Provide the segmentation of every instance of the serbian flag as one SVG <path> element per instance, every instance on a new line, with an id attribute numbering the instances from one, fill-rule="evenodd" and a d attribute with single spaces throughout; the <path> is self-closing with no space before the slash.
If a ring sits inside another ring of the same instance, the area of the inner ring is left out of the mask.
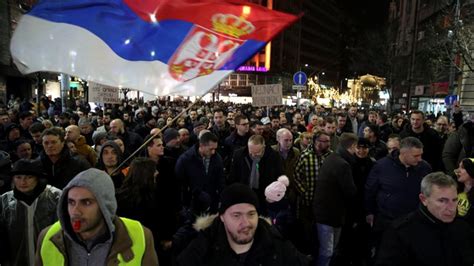
<path id="1" fill-rule="evenodd" d="M 25 74 L 40 71 L 60 72 L 105 85 L 139 90 L 159 96 L 164 95 L 180 95 L 184 96 L 203 95 L 229 74 L 250 58 L 280 32 L 297 20 L 297 16 L 271 10 L 259 5 L 235 0 L 44 0 L 36 4 L 33 9 L 22 17 L 13 35 L 11 42 L 11 54 L 18 69 Z"/>

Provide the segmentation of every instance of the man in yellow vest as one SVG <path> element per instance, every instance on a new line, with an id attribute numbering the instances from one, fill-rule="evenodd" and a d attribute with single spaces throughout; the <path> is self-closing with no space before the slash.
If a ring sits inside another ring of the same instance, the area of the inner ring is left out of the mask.
<path id="1" fill-rule="evenodd" d="M 116 216 L 117 202 L 116 202 L 114 185 L 110 177 L 103 171 L 92 168 L 77 174 L 64 189 L 58 204 L 58 215 L 59 221 L 43 230 L 38 238 L 38 244 L 35 265 L 67 265 L 71 266 L 78 265 L 158 265 L 158 260 L 154 247 L 153 237 L 150 230 L 142 225 L 137 221 Z"/>

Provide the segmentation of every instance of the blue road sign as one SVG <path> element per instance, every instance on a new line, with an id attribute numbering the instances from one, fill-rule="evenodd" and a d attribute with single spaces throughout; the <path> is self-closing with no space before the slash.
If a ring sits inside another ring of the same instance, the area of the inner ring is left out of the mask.
<path id="1" fill-rule="evenodd" d="M 294 74 L 293 79 L 295 85 L 305 85 L 307 81 L 307 76 L 304 72 L 300 71 L 299 71 Z"/>
<path id="2" fill-rule="evenodd" d="M 445 104 L 449 106 L 453 105 L 455 103 L 453 102 L 457 100 L 457 95 L 449 95 L 445 97 Z"/>

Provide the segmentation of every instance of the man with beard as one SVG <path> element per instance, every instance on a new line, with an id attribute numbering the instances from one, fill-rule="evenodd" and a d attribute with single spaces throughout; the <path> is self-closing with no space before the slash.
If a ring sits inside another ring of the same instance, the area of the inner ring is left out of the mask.
<path id="1" fill-rule="evenodd" d="M 123 166 L 120 170 L 116 168 L 122 163 L 123 158 L 123 154 L 119 146 L 116 142 L 112 140 L 107 140 L 102 146 L 98 159 L 97 168 L 104 171 L 109 174 L 112 179 L 115 188 L 117 189 L 121 187 L 126 175 L 122 172 Z"/>
<path id="2" fill-rule="evenodd" d="M 297 200 L 297 217 L 303 229 L 302 237 L 305 241 L 302 241 L 302 246 L 307 252 L 311 252 L 312 244 L 314 240 L 313 227 L 314 218 L 312 206 L 316 187 L 316 183 L 319 178 L 319 173 L 324 161 L 332 152 L 330 149 L 330 136 L 325 132 L 316 132 L 313 136 L 313 144 L 303 151 L 300 156 L 295 167 L 294 173 L 295 189 Z"/>
<path id="3" fill-rule="evenodd" d="M 150 230 L 142 225 L 137 221 L 116 216 L 117 204 L 114 185 L 110 177 L 103 171 L 92 168 L 78 174 L 68 183 L 60 197 L 57 209 L 59 221 L 44 229 L 38 238 L 35 265 L 121 265 L 125 264 L 132 265 L 158 265 L 158 261 L 154 246 L 153 236 Z"/>
<path id="4" fill-rule="evenodd" d="M 141 146 L 143 142 L 143 138 L 135 132 L 129 131 L 125 129 L 123 121 L 120 119 L 115 119 L 110 122 L 110 129 L 108 133 L 119 138 L 124 142 L 125 150 L 124 154 L 127 155 L 131 154 Z"/>
<path id="5" fill-rule="evenodd" d="M 223 190 L 220 199 L 219 214 L 199 218 L 196 224 L 207 225 L 197 229 L 200 231 L 196 239 L 178 256 L 177 264 L 189 266 L 196 265 L 204 265 L 208 266 L 221 265 L 308 265 L 306 258 L 298 252 L 292 244 L 286 240 L 265 220 L 258 217 L 259 202 L 257 196 L 248 185 L 236 183 L 229 186 Z"/>

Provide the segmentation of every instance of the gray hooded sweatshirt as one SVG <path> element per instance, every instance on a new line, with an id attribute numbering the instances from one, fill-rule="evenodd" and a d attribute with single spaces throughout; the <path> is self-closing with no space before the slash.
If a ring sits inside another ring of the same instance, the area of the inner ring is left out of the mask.
<path id="1" fill-rule="evenodd" d="M 103 171 L 93 168 L 91 168 L 80 173 L 73 178 L 64 189 L 58 204 L 58 217 L 65 234 L 65 242 L 69 260 L 67 264 L 71 266 L 98 265 L 105 265 L 107 257 L 111 247 L 113 239 L 113 233 L 115 229 L 113 222 L 116 214 L 117 205 L 115 195 L 114 185 L 109 175 Z M 82 187 L 86 188 L 94 194 L 107 226 L 107 232 L 89 241 L 83 241 L 79 239 L 72 229 L 70 218 L 68 211 L 68 198 L 69 190 L 74 187 Z"/>

